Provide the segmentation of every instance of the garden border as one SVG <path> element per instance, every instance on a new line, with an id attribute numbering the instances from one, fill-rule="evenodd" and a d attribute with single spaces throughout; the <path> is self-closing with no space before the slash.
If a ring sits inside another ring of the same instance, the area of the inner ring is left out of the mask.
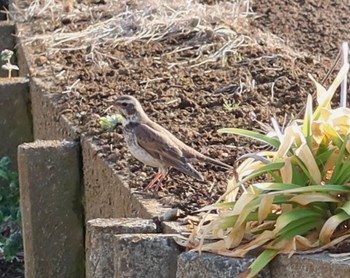
<path id="1" fill-rule="evenodd" d="M 155 200 L 142 198 L 133 194 L 117 175 L 109 164 L 97 155 L 97 147 L 92 142 L 88 136 L 80 138 L 82 151 L 85 193 L 85 211 L 86 221 L 98 218 L 111 218 L 132 217 L 151 218 L 158 217 L 170 209 L 165 209 Z M 32 102 L 33 129 L 35 139 L 51 140 L 76 139 L 79 137 L 77 133 L 77 128 L 69 122 L 65 116 L 60 114 L 55 107 L 48 90 L 40 79 L 36 78 L 31 78 L 30 83 L 30 94 Z M 299 266 L 309 260 L 312 266 L 309 268 L 300 267 L 297 273 L 295 267 L 291 268 L 289 262 L 291 261 L 286 261 L 286 256 L 279 256 L 272 264 L 272 277 L 279 277 L 280 273 L 287 277 L 303 277 L 311 269 L 316 272 L 320 272 L 324 277 L 345 275 L 350 271 L 350 266 L 346 264 L 337 262 L 343 266 L 332 267 L 336 262 L 335 258 L 329 260 L 330 264 L 325 264 L 324 259 L 326 255 L 314 254 L 316 255 L 297 255 L 293 257 L 291 262 L 295 266 Z M 18 39 L 17 59 L 20 69 L 19 76 L 25 76 L 30 75 L 34 67 L 26 57 L 29 47 L 21 44 Z M 190 269 L 194 267 L 194 258 L 202 259 L 209 255 L 202 256 L 197 254 L 187 255 L 184 252 L 179 259 L 184 270 L 176 277 L 192 277 Z M 176 222 L 165 223 L 164 221 L 163 231 L 167 233 L 178 233 L 180 230 Z M 16 24 L 16 31 L 19 32 L 22 24 Z M 206 269 L 205 264 L 197 264 L 197 266 Z M 208 272 L 206 277 L 212 277 Z M 122 203 L 118 203 L 118 199 L 122 200 Z M 224 257 L 216 256 L 221 259 Z M 235 259 L 226 259 L 234 261 Z"/>

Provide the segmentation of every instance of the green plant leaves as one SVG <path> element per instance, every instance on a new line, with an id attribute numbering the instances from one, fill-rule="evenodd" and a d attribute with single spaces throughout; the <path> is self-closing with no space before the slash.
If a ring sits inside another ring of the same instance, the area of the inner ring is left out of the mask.
<path id="1" fill-rule="evenodd" d="M 218 130 L 218 133 L 226 133 L 239 135 L 244 136 L 255 139 L 262 142 L 270 145 L 273 147 L 278 148 L 280 144 L 280 143 L 277 139 L 269 137 L 265 135 L 258 132 L 251 131 L 242 129 L 234 128 L 223 128 Z"/>
<path id="2" fill-rule="evenodd" d="M 9 158 L 5 157 L 0 160 L 0 233 L 0 255 L 7 261 L 11 261 L 16 258 L 17 253 L 23 249 L 22 242 L 21 223 L 19 203 L 19 195 L 18 174 L 15 172 L 10 170 L 9 167 L 11 162 Z"/>
<path id="3" fill-rule="evenodd" d="M 297 251 L 329 247 L 346 238 L 350 232 L 347 222 L 350 218 L 350 108 L 331 109 L 331 100 L 338 86 L 347 76 L 350 65 L 346 64 L 341 69 L 328 91 L 312 78 L 316 86 L 318 105 L 313 112 L 313 104 L 311 95 L 308 96 L 304 119 L 292 121 L 281 131 L 276 120 L 272 120 L 276 135 L 272 137 L 258 132 L 233 128 L 222 128 L 218 132 L 238 135 L 254 139 L 273 147 L 274 151 L 260 151 L 255 154 L 246 154 L 241 157 L 242 162 L 237 168 L 237 175 L 231 181 L 229 188 L 236 190 L 229 202 L 208 206 L 216 209 L 218 215 L 211 214 L 211 223 L 207 225 L 204 233 L 200 233 L 201 241 L 212 231 L 217 235 L 222 235 L 221 244 L 210 243 L 210 248 L 204 244 L 202 249 L 240 257 L 244 256 L 250 251 L 257 248 L 265 249 L 240 277 L 253 277 L 279 253 L 287 253 L 292 254 Z M 245 237 L 249 242 L 242 242 Z M 215 251 L 215 246 L 222 248 Z"/>

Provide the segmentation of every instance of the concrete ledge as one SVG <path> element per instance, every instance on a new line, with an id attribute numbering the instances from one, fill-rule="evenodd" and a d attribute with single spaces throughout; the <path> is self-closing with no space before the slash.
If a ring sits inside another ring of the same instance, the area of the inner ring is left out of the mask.
<path id="1" fill-rule="evenodd" d="M 212 254 L 204 253 L 202 254 L 187 252 L 181 254 L 178 259 L 177 278 L 207 278 L 230 277 L 236 277 L 238 274 L 246 269 L 254 259 L 253 257 L 240 259 L 236 258 L 230 258 Z M 268 268 L 262 271 L 257 277 L 270 277 L 270 272 Z M 278 276 L 281 278 L 282 276 Z"/>
<path id="2" fill-rule="evenodd" d="M 270 264 L 270 268 L 271 272 L 273 278 L 281 278 L 279 277 L 288 278 L 315 278 L 350 277 L 350 267 L 349 260 L 345 261 L 340 261 L 334 258 L 329 256 L 330 255 L 326 252 L 322 253 L 302 255 L 294 255 L 289 259 L 287 255 L 280 255 Z"/>
<path id="3" fill-rule="evenodd" d="M 148 220 L 137 218 L 124 219 L 95 219 L 87 222 L 86 249 L 86 277 L 90 278 L 91 277 L 98 278 L 113 277 L 114 273 L 114 262 L 113 239 L 114 235 L 123 234 L 146 233 L 158 233 L 158 228 L 152 220 Z"/>
<path id="4" fill-rule="evenodd" d="M 173 221 L 161 221 L 162 231 L 165 234 L 188 234 L 189 232 L 189 230 L 187 226 L 185 225 L 181 225 L 180 223 Z"/>
<path id="5" fill-rule="evenodd" d="M 41 80 L 37 78 L 32 78 L 30 84 L 30 93 L 32 101 L 33 126 L 34 138 L 44 140 L 64 140 L 62 139 L 73 140 L 78 137 L 78 129 L 71 124 L 62 114 L 61 116 L 59 112 L 56 108 L 52 99 L 53 95 L 49 93 L 49 90 Z"/>
<path id="6" fill-rule="evenodd" d="M 154 199 L 145 199 L 140 196 L 134 194 L 124 181 L 116 174 L 111 165 L 106 161 L 99 157 L 97 147 L 93 144 L 89 138 L 83 138 L 82 140 L 85 189 L 85 198 L 86 202 L 85 211 L 86 220 L 90 220 L 96 218 L 112 218 L 135 217 L 139 217 L 149 219 L 159 215 L 170 209 L 162 207 L 161 204 Z"/>
<path id="7" fill-rule="evenodd" d="M 0 157 L 9 156 L 13 162 L 12 164 L 14 168 L 17 168 L 17 148 L 21 143 L 33 141 L 32 123 L 32 119 L 30 107 L 29 86 L 29 80 L 22 78 L 0 79 L 0 133 L 1 137 L 0 152 Z"/>
<path id="8" fill-rule="evenodd" d="M 132 235 L 120 235 L 114 236 L 114 277 L 117 278 L 122 277 L 145 278 L 169 278 L 176 277 L 177 262 L 177 258 L 180 252 L 176 243 L 171 237 L 165 235 L 149 234 L 136 234 Z"/>
<path id="9" fill-rule="evenodd" d="M 52 277 L 84 277 L 84 224 L 82 203 L 81 155 L 79 144 L 75 142 L 61 141 L 38 141 L 20 145 L 18 150 L 20 195 L 25 261 L 25 277 L 29 278 Z"/>

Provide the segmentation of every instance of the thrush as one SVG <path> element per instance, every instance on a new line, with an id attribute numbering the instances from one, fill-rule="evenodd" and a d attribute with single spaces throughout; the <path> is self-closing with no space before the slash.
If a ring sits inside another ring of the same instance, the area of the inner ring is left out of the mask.
<path id="1" fill-rule="evenodd" d="M 126 144 L 131 154 L 138 160 L 147 165 L 158 168 L 158 172 L 144 190 L 153 189 L 157 191 L 168 172 L 170 168 L 174 168 L 183 173 L 199 181 L 204 181 L 203 176 L 192 166 L 190 162 L 195 161 L 200 161 L 213 164 L 230 170 L 232 167 L 220 161 L 211 158 L 202 154 L 184 143 L 163 127 L 151 120 L 145 112 L 140 103 L 136 98 L 128 95 L 124 95 L 116 98 L 116 104 L 117 108 L 124 118 L 122 124 Z"/>

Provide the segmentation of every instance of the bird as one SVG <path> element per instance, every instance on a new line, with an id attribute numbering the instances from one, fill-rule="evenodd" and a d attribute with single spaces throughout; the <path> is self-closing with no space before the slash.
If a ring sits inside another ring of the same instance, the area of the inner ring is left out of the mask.
<path id="1" fill-rule="evenodd" d="M 216 165 L 226 169 L 231 169 L 232 167 L 222 162 L 206 156 L 187 145 L 176 137 L 172 133 L 149 118 L 139 101 L 135 97 L 128 95 L 123 95 L 116 98 L 115 103 L 116 108 L 123 117 L 122 123 L 124 138 L 129 151 L 136 159 L 149 166 L 159 168 L 157 173 L 145 188 L 145 191 L 152 190 L 158 191 L 161 184 L 167 175 L 170 168 L 174 168 L 179 171 L 195 179 L 203 182 L 204 178 L 191 164 L 192 161 L 200 161 Z"/>

